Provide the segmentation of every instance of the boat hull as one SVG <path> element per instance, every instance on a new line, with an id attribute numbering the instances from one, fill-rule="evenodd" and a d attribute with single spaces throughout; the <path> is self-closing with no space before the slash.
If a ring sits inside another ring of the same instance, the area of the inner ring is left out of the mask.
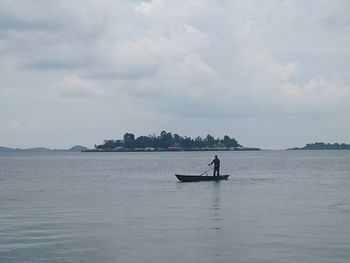
<path id="1" fill-rule="evenodd" d="M 227 180 L 229 176 L 229 175 L 212 176 L 208 176 L 190 175 L 183 175 L 175 174 L 175 176 L 180 180 L 178 181 L 185 182 L 191 182 L 208 181 L 212 181 Z"/>

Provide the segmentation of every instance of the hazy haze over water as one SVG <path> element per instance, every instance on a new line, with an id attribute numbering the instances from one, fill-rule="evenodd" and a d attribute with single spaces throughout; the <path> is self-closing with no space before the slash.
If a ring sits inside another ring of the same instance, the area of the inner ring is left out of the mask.
<path id="1" fill-rule="evenodd" d="M 350 151 L 264 151 L 259 152 L 219 152 L 223 172 L 231 175 L 228 181 L 217 182 L 179 183 L 174 176 L 174 172 L 195 174 L 204 171 L 215 152 L 143 153 L 96 153 L 6 154 L 0 154 L 0 263 L 41 262 L 238 262 L 321 262 L 346 263 L 350 261 Z"/>

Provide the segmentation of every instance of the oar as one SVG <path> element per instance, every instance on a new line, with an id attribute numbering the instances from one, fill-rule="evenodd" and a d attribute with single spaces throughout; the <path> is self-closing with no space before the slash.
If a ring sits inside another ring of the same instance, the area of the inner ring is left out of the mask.
<path id="1" fill-rule="evenodd" d="M 209 171 L 213 169 L 213 167 L 211 168 L 208 170 L 207 170 L 201 174 L 199 175 L 201 176 Z"/>

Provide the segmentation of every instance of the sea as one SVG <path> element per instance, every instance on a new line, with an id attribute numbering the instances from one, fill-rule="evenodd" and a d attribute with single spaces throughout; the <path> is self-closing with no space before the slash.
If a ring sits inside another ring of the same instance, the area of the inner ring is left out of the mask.
<path id="1" fill-rule="evenodd" d="M 0 153 L 0 263 L 40 262 L 109 263 L 164 263 L 194 262 L 207 263 L 293 263 L 297 262 L 318 263 L 350 263 L 350 151 L 254 151 L 250 152 L 156 152 L 134 153 Z M 179 182 L 174 174 L 199 174 L 205 171 L 216 153 L 221 161 L 221 174 L 230 174 L 228 181 L 184 183 Z"/>

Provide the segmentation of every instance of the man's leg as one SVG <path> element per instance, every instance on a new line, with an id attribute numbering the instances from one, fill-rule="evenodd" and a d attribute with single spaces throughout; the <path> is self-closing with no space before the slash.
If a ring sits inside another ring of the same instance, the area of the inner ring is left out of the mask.
<path id="1" fill-rule="evenodd" d="M 218 176 L 219 174 L 218 168 L 214 168 L 214 176 Z"/>

